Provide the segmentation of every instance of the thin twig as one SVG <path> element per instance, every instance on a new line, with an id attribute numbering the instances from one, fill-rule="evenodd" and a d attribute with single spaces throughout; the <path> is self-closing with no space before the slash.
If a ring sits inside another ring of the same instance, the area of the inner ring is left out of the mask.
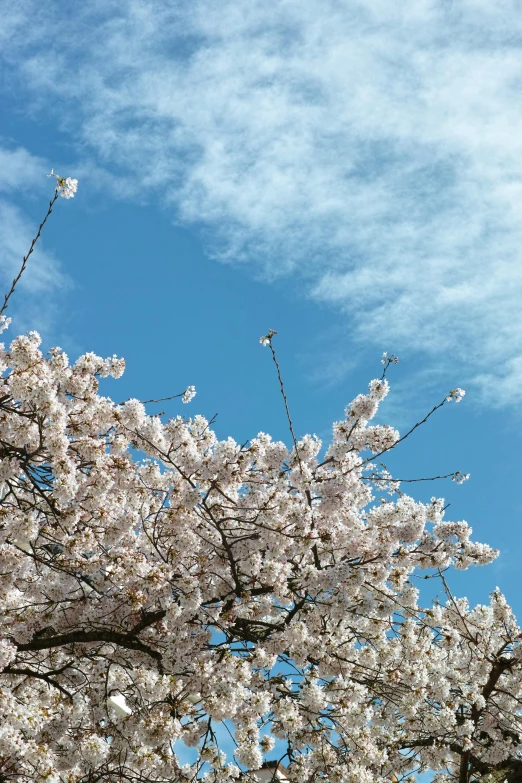
<path id="1" fill-rule="evenodd" d="M 407 432 L 390 446 L 387 447 L 378 453 L 367 458 L 359 465 L 353 466 L 360 468 L 373 461 L 387 452 L 394 448 L 400 443 L 410 436 L 415 430 L 423 424 L 439 409 L 446 403 L 447 399 L 446 397 L 442 402 L 432 408 L 432 409 L 422 420 L 418 422 Z M 355 468 L 350 468 L 347 473 L 351 472 Z"/>
<path id="2" fill-rule="evenodd" d="M 298 450 L 298 446 L 289 409 L 288 402 L 281 374 L 280 368 L 272 342 L 272 337 L 276 334 L 275 330 L 270 329 L 267 335 L 262 340 L 263 344 L 267 344 L 270 348 L 273 360 L 276 367 L 281 392 L 284 402 L 286 414 L 294 446 L 301 477 L 304 478 L 303 468 L 301 458 Z M 318 570 L 321 570 L 321 564 L 317 544 L 312 545 L 312 551 L 315 565 Z M 312 495 L 309 487 L 304 490 L 309 508 L 312 510 Z M 311 528 L 313 530 L 315 526 L 314 521 L 312 517 Z"/>
<path id="3" fill-rule="evenodd" d="M 384 365 L 384 369 L 381 376 L 380 381 L 384 380 L 388 369 L 391 364 L 398 364 L 399 360 L 397 356 L 393 354 L 389 357 L 385 353 L 382 360 L 381 360 Z"/>
<path id="4" fill-rule="evenodd" d="M 183 393 L 172 395 L 167 397 L 142 401 L 142 404 L 155 403 L 159 403 L 165 401 L 169 401 L 173 399 L 178 398 L 183 396 L 185 392 L 181 392 Z"/>
<path id="5" fill-rule="evenodd" d="M 422 478 L 408 479 L 403 479 L 392 477 L 382 477 L 370 475 L 361 477 L 363 480 L 374 481 L 391 482 L 410 483 L 430 481 L 434 481 L 442 479 L 450 478 L 455 475 L 455 472 L 447 474 L 438 476 Z"/>
<path id="6" fill-rule="evenodd" d="M 165 401 L 169 401 L 181 397 L 185 394 L 186 389 L 184 392 L 166 397 L 154 399 L 144 400 L 140 400 L 141 404 L 158 403 Z M 128 398 L 128 399 L 117 404 L 123 405 L 132 398 Z"/>
<path id="7" fill-rule="evenodd" d="M 272 340 L 270 337 L 268 343 L 277 372 L 281 393 L 284 401 L 285 409 L 290 431 L 292 438 L 297 458 L 301 473 L 302 475 L 302 465 L 298 449 L 297 441 L 295 435 L 292 421 L 289 409 L 288 402 L 281 374 L 280 366 L 278 362 L 274 348 L 272 344 Z"/>
<path id="8" fill-rule="evenodd" d="M 56 191 L 53 198 L 50 200 L 48 210 L 38 229 L 36 236 L 32 240 L 28 253 L 24 258 L 18 274 L 14 279 L 10 291 L 4 296 L 4 302 L 0 311 L 1 316 L 7 308 L 9 300 L 13 293 L 21 277 L 24 272 L 29 258 L 33 252 L 35 246 L 41 234 L 43 228 L 53 210 L 54 205 L 59 196 L 58 190 Z"/>

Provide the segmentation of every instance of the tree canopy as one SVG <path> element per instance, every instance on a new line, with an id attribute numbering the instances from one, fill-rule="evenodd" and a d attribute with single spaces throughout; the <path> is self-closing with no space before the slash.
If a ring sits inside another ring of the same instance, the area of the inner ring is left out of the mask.
<path id="1" fill-rule="evenodd" d="M 272 330 L 261 339 L 274 360 L 289 423 L 291 447 L 263 433 L 244 444 L 218 439 L 203 416 L 164 418 L 135 398 L 117 404 L 99 392 L 99 378 L 122 375 L 124 360 L 84 354 L 73 365 L 58 347 L 43 355 L 37 332 L 20 335 L 0 349 L 0 710 L 0 781 L 67 783 L 192 781 L 197 778 L 226 783 L 259 769 L 267 756 L 280 759 L 291 783 L 372 783 L 415 779 L 418 773 L 431 768 L 439 781 L 522 780 L 520 753 L 521 633 L 502 593 L 495 591 L 488 606 L 471 607 L 451 592 L 444 572 L 492 562 L 497 551 L 471 540 L 467 523 L 446 521 L 443 499 L 422 503 L 409 496 L 378 459 L 411 435 L 372 421 L 389 390 L 387 371 L 396 357 L 383 357 L 384 372 L 348 405 L 325 449 L 315 436 L 295 437 Z M 440 579 L 445 601 L 424 606 L 413 580 L 417 574 Z M 463 397 L 462 389 L 449 391 L 423 420 Z M 219 743 L 225 731 L 235 742 L 234 756 L 226 756 Z M 67 197 L 68 181 L 58 180 L 58 193 Z M 192 386 L 178 396 L 188 403 L 195 393 Z"/>

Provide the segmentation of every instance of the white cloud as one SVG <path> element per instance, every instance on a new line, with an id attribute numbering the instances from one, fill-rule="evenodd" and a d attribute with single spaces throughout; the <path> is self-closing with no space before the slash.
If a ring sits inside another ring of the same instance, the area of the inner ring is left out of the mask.
<path id="1" fill-rule="evenodd" d="M 22 191 L 36 187 L 43 182 L 45 182 L 46 164 L 42 159 L 33 155 L 23 147 L 12 149 L 6 147 L 0 146 L 0 190 L 5 192 Z"/>
<path id="2" fill-rule="evenodd" d="M 18 8 L 15 19 L 7 3 L 3 20 L 15 45 L 4 51 L 7 69 L 47 112 L 50 104 L 62 127 L 98 154 L 101 166 L 114 166 L 171 205 L 178 219 L 206 226 L 215 252 L 225 259 L 247 261 L 267 277 L 298 274 L 305 291 L 346 311 L 359 337 L 402 350 L 424 350 L 461 362 L 490 400 L 513 402 L 521 397 L 522 366 L 516 357 L 521 353 L 522 141 L 522 17 L 518 0 L 444 2 L 432 0 L 346 0 L 284 0 L 220 1 L 122 0 L 116 4 L 91 0 L 74 9 L 60 0 L 41 6 L 27 1 L 25 19 Z"/>

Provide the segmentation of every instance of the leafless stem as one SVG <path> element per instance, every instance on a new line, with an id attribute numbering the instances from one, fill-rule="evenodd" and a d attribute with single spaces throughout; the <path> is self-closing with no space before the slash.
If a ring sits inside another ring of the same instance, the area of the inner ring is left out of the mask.
<path id="1" fill-rule="evenodd" d="M 32 241 L 28 252 L 23 259 L 22 264 L 17 276 L 13 280 L 10 290 L 4 297 L 4 302 L 0 310 L 0 315 L 2 315 L 7 308 L 9 300 L 13 294 L 18 283 L 25 270 L 29 258 L 33 252 L 35 246 L 41 234 L 43 228 L 53 210 L 54 205 L 59 195 L 57 190 L 51 200 L 50 200 L 47 212 L 38 229 L 37 233 Z"/>
<path id="2" fill-rule="evenodd" d="M 366 459 L 359 465 L 356 467 L 364 467 L 368 462 L 372 462 L 385 453 L 395 448 L 400 443 L 410 436 L 415 430 L 423 424 L 439 409 L 447 402 L 446 397 L 442 402 L 432 408 L 432 409 L 422 420 L 418 422 L 407 432 L 390 446 L 387 447 L 376 454 Z M 355 468 L 351 468 L 346 472 L 350 472 Z"/>
<path id="3" fill-rule="evenodd" d="M 289 409 L 288 401 L 283 382 L 279 363 L 272 342 L 271 337 L 268 343 L 277 372 L 281 393 L 284 402 L 287 419 L 295 450 L 301 473 L 302 473 L 302 466 L 292 421 Z"/>
<path id="4" fill-rule="evenodd" d="M 449 478 L 455 476 L 455 472 L 453 472 L 448 474 L 430 477 L 410 479 L 403 479 L 392 477 L 382 477 L 371 475 L 366 476 L 362 476 L 362 480 L 373 481 L 389 482 L 412 483 L 430 481 L 434 481 Z"/>
<path id="5" fill-rule="evenodd" d="M 183 396 L 184 392 L 177 394 L 166 397 L 142 401 L 142 404 L 155 403 L 159 403 L 165 401 L 169 401 Z"/>

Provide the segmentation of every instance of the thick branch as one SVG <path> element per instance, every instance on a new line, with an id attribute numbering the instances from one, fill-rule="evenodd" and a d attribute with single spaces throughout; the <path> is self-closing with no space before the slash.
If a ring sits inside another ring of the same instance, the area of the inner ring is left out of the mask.
<path id="1" fill-rule="evenodd" d="M 74 631 L 69 633 L 48 637 L 34 639 L 30 642 L 17 645 L 19 652 L 34 651 L 46 649 L 51 649 L 72 644 L 80 644 L 102 642 L 113 643 L 126 649 L 136 650 L 144 653 L 156 660 L 161 664 L 162 657 L 160 652 L 151 648 L 130 634 L 126 634 L 114 631 L 100 629 L 89 631 Z"/>

